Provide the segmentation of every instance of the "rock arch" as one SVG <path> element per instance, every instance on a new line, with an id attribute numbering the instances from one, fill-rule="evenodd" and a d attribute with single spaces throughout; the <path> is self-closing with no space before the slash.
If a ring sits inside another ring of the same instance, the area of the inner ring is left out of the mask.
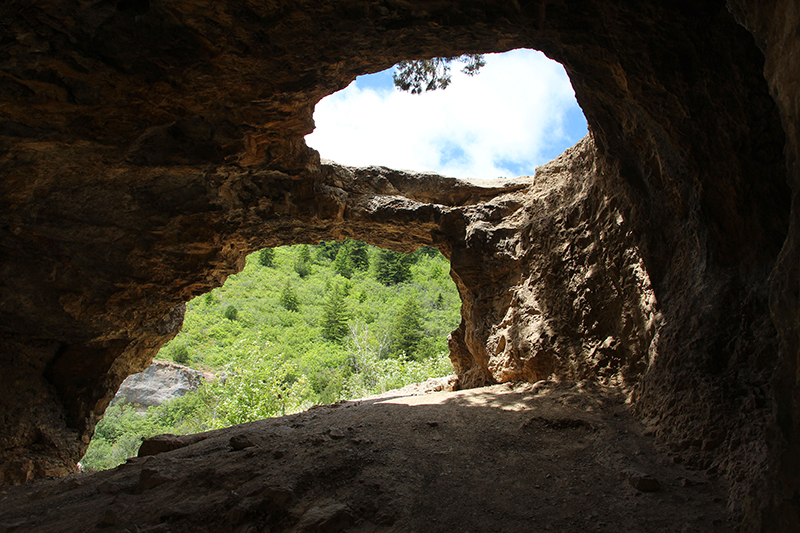
<path id="1" fill-rule="evenodd" d="M 611 380 L 631 389 L 635 409 L 687 462 L 731 476 L 733 505 L 741 507 L 751 528 L 790 529 L 798 524 L 798 407 L 796 402 L 798 342 L 797 210 L 789 207 L 798 185 L 798 134 L 797 11 L 791 1 L 638 2 L 630 7 L 613 2 L 381 1 L 339 0 L 325 3 L 201 1 L 179 4 L 164 0 L 86 3 L 57 0 L 43 6 L 17 1 L 1 5 L 0 150 L 3 255 L 0 318 L 0 457 L 4 484 L 67 472 L 83 449 L 118 384 L 131 372 L 141 369 L 180 325 L 182 302 L 221 283 L 246 253 L 259 247 L 353 235 L 396 250 L 433 243 L 449 254 L 464 302 L 464 321 L 450 344 L 464 386 L 493 380 L 530 379 L 546 374 Z M 443 178 L 411 176 L 385 169 L 356 170 L 322 164 L 301 138 L 311 130 L 313 104 L 362 73 L 384 69 L 401 59 L 505 50 L 518 47 L 537 48 L 565 65 L 593 135 L 522 185 L 485 189 Z"/>

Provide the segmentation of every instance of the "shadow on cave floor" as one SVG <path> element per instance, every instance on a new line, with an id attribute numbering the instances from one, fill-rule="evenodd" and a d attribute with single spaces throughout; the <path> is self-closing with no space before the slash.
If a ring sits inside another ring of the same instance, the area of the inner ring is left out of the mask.
<path id="1" fill-rule="evenodd" d="M 384 396 L 317 407 L 298 414 L 171 440 L 177 449 L 131 460 L 116 469 L 5 489 L 0 495 L 0 531 L 79 531 L 103 527 L 105 531 L 359 531 L 484 532 L 575 531 L 698 532 L 735 530 L 736 520 L 725 509 L 725 490 L 718 482 L 674 463 L 629 413 L 622 396 L 607 389 L 542 382 L 535 384 L 507 384 L 455 392 L 441 392 L 416 396 Z"/>

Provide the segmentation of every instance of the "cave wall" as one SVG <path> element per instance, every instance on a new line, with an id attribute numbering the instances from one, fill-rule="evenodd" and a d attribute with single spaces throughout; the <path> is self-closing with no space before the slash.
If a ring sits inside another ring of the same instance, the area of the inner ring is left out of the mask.
<path id="1" fill-rule="evenodd" d="M 789 210 L 798 186 L 797 8 L 790 0 L 621 3 L 601 0 L 586 2 L 407 1 L 259 2 L 132 0 L 96 3 L 56 0 L 43 5 L 19 0 L 0 5 L 0 245 L 3 251 L 0 284 L 0 458 L 4 484 L 68 472 L 83 451 L 97 422 L 124 376 L 144 368 L 159 347 L 178 331 L 185 301 L 218 285 L 239 268 L 245 254 L 261 247 L 351 236 L 403 251 L 433 243 L 447 253 L 464 302 L 462 326 L 451 336 L 452 357 L 462 385 L 548 376 L 602 380 L 631 390 L 634 408 L 681 461 L 726 475 L 733 484 L 731 505 L 744 513 L 747 528 L 793 529 L 800 510 L 797 371 L 798 341 L 797 209 Z M 301 138 L 313 128 L 312 107 L 320 98 L 347 85 L 356 75 L 389 67 L 400 59 L 532 47 L 565 64 L 593 136 L 539 173 L 540 182 L 482 188 L 443 178 L 323 165 Z"/>

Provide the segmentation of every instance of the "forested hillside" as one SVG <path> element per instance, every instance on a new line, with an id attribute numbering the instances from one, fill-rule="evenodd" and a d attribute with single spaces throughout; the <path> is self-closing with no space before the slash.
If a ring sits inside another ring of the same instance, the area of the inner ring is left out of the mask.
<path id="1" fill-rule="evenodd" d="M 111 468 L 135 453 L 141 439 L 160 433 L 186 433 L 221 427 L 302 410 L 312 405 L 360 397 L 451 373 L 445 337 L 458 325 L 460 301 L 445 258 L 434 248 L 422 248 L 411 254 L 382 250 L 355 240 L 267 249 L 250 255 L 242 272 L 229 278 L 223 286 L 189 302 L 182 332 L 162 349 L 157 357 L 215 373 L 220 379 L 197 393 L 188 395 L 139 415 L 130 406 L 114 405 L 108 409 L 82 462 L 87 469 Z"/>

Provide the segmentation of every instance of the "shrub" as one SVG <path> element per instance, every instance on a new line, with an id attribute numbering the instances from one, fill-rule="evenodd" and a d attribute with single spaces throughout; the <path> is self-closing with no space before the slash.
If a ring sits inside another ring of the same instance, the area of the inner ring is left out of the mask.
<path id="1" fill-rule="evenodd" d="M 224 313 L 224 317 L 232 321 L 237 320 L 238 315 L 238 311 L 236 307 L 234 305 L 230 305 L 225 309 Z"/>
<path id="2" fill-rule="evenodd" d="M 184 365 L 188 365 L 191 361 L 191 357 L 189 353 L 188 348 L 184 345 L 178 345 L 174 350 L 172 354 L 172 358 L 174 362 Z"/>

